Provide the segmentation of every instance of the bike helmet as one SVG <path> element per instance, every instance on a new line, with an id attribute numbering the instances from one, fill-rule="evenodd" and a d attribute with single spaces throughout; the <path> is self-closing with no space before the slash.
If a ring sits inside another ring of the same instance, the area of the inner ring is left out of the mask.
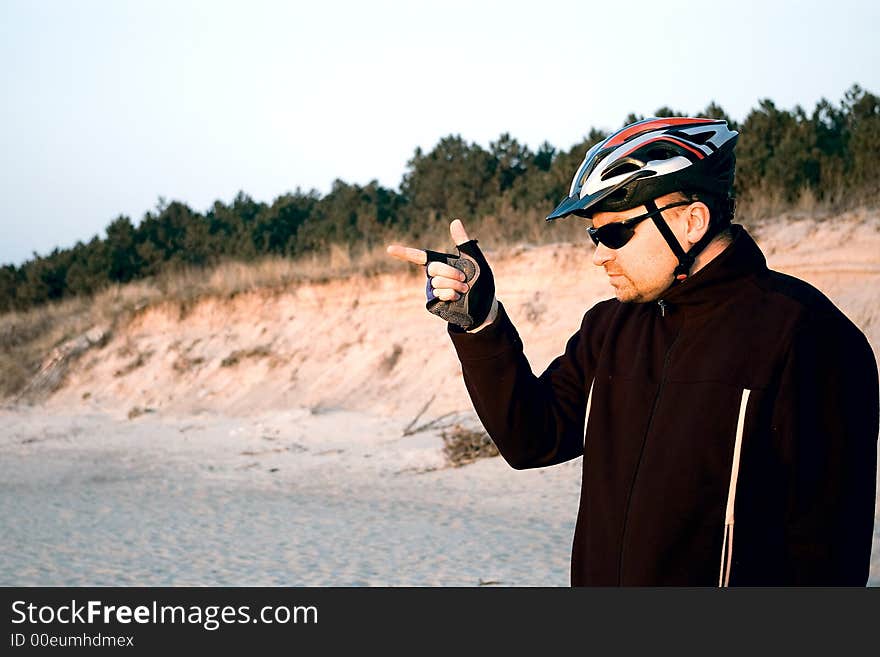
<path id="1" fill-rule="evenodd" d="M 679 259 L 679 266 L 674 273 L 677 280 L 685 278 L 696 255 L 730 219 L 730 200 L 735 164 L 734 148 L 739 134 L 729 129 L 725 121 L 706 118 L 670 117 L 645 119 L 627 126 L 590 148 L 573 178 L 569 194 L 548 217 L 548 221 L 574 214 L 589 218 L 597 212 L 626 210 L 644 204 L 651 212 L 658 211 L 652 199 L 674 192 L 702 195 L 725 201 L 723 216 L 713 216 L 706 238 L 685 254 L 669 228 L 659 215 L 654 216 L 654 221 Z"/>

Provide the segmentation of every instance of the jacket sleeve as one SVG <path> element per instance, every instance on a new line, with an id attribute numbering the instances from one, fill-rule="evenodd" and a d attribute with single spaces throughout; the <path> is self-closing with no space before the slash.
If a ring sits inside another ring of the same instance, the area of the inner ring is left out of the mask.
<path id="1" fill-rule="evenodd" d="M 556 358 L 540 376 L 534 375 L 523 351 L 523 343 L 500 303 L 498 316 L 493 324 L 477 333 L 468 335 L 450 324 L 449 333 L 462 366 L 464 381 L 478 416 L 504 458 L 513 468 L 522 469 L 554 465 L 580 456 L 583 452 L 583 433 L 588 390 L 593 378 L 594 366 L 586 337 L 589 312 L 585 317 L 580 331 L 569 339 L 563 354 Z"/>
<path id="2" fill-rule="evenodd" d="M 773 415 L 772 431 L 786 478 L 786 498 L 784 508 L 784 580 L 794 585 L 827 586 L 865 586 L 869 573 L 875 508 L 878 422 L 878 377 L 875 357 L 864 335 L 847 320 L 839 316 L 812 321 L 797 332 L 786 359 Z"/>

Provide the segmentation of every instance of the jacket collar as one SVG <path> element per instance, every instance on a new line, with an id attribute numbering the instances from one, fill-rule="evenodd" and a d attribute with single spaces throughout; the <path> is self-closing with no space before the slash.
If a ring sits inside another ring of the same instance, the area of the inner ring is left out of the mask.
<path id="1" fill-rule="evenodd" d="M 731 231 L 733 238 L 731 243 L 717 256 L 697 272 L 682 282 L 672 286 L 657 300 L 666 310 L 679 309 L 688 314 L 700 314 L 722 305 L 728 300 L 738 295 L 745 277 L 767 270 L 766 259 L 757 244 L 740 224 L 731 224 Z"/>

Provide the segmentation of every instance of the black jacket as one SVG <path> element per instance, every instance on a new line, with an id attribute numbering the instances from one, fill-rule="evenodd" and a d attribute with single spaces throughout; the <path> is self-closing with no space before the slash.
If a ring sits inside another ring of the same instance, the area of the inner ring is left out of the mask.
<path id="1" fill-rule="evenodd" d="M 638 304 L 607 300 L 592 307 L 560 356 L 539 377 L 532 374 L 516 331 L 502 307 L 494 324 L 473 335 L 449 327 L 474 407 L 507 463 L 517 469 L 548 466 L 584 455 L 581 496 L 571 560 L 571 585 L 865 585 L 868 577 L 874 518 L 878 422 L 877 361 L 864 335 L 821 293 L 803 281 L 768 269 L 761 251 L 742 226 L 733 225 L 734 243 L 691 278 L 669 290 L 662 301 Z"/>

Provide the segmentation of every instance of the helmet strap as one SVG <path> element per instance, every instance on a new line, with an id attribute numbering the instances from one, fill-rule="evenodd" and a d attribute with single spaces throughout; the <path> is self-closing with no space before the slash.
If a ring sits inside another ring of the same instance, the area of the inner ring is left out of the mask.
<path id="1" fill-rule="evenodd" d="M 652 200 L 649 200 L 644 203 L 649 212 L 655 213 L 652 218 L 653 221 L 675 255 L 679 262 L 673 273 L 675 281 L 683 281 L 688 277 L 691 268 L 698 254 L 709 242 L 704 240 L 707 236 L 711 238 L 708 231 L 706 235 L 687 252 L 684 251 L 678 241 L 671 229 L 659 212 L 655 202 Z"/>
<path id="2" fill-rule="evenodd" d="M 679 263 L 673 271 L 674 283 L 685 280 L 689 275 L 696 258 L 720 231 L 719 223 L 711 222 L 702 238 L 686 253 L 683 249 L 669 226 L 660 214 L 654 200 L 647 200 L 645 205 L 649 212 L 656 212 L 652 219 L 659 230 L 678 259 Z"/>

